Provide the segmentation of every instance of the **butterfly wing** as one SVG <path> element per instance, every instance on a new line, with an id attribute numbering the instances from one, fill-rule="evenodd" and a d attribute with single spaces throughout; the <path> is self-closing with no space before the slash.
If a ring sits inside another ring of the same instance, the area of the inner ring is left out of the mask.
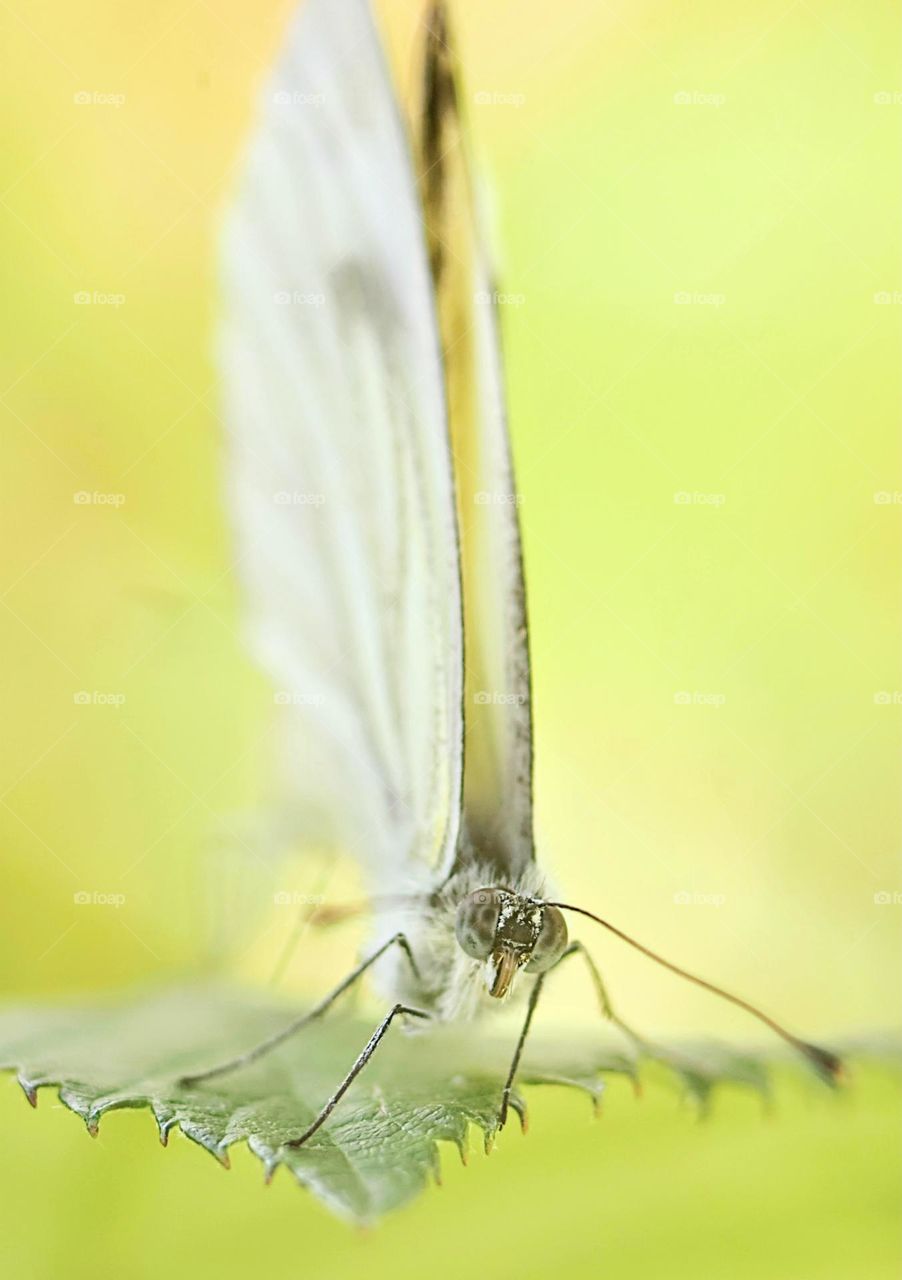
<path id="1" fill-rule="evenodd" d="M 277 689 L 293 835 L 317 844 L 328 841 L 354 853 L 382 885 L 395 883 L 413 867 L 450 867 L 457 844 L 462 780 L 462 630 L 459 558 L 439 340 L 415 174 L 375 30 L 364 0 L 310 0 L 296 19 L 262 101 L 262 114 L 223 241 L 224 313 L 219 348 L 227 433 L 228 484 L 251 646 Z"/>
<path id="2" fill-rule="evenodd" d="M 420 181 L 432 270 L 436 285 L 447 385 L 462 562 L 465 639 L 465 686 L 464 813 L 470 848 L 482 861 L 493 862 L 501 876 L 515 877 L 533 860 L 531 695 L 526 606 L 516 491 L 507 430 L 497 314 L 497 292 L 476 212 L 456 68 L 444 7 L 436 4 L 427 16 L 423 64 L 423 98 L 418 119 Z"/>

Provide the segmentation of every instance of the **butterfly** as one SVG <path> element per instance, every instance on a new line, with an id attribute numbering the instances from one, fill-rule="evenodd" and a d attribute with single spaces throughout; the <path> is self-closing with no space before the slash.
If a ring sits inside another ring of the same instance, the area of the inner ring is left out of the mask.
<path id="1" fill-rule="evenodd" d="M 528 630 L 518 510 L 506 421 L 495 282 L 479 223 L 456 63 L 444 7 L 434 4 L 423 20 L 421 103 L 407 132 L 366 0 L 309 0 L 294 21 L 271 79 L 223 240 L 223 312 L 218 351 L 228 437 L 228 494 L 252 649 L 279 691 L 285 775 L 297 830 L 311 842 L 330 841 L 359 859 L 373 887 L 376 927 L 372 949 L 339 985 L 303 1016 L 240 1056 L 182 1080 L 189 1087 L 245 1066 L 314 1021 L 367 973 L 387 1003 L 386 1011 L 313 1122 L 290 1145 L 301 1146 L 324 1124 L 397 1019 L 426 1024 L 487 1016 L 512 997 L 526 997 L 521 1029 L 498 1102 L 502 1125 L 533 1015 L 548 975 L 573 955 L 587 962 L 605 1015 L 641 1047 L 647 1042 L 616 1016 L 600 973 L 580 940 L 570 940 L 566 915 L 588 917 L 669 969 L 753 1013 L 831 1078 L 841 1071 L 836 1055 L 799 1039 L 752 1005 L 669 962 L 587 909 L 556 900 L 538 864 L 533 831 L 533 737 Z"/>

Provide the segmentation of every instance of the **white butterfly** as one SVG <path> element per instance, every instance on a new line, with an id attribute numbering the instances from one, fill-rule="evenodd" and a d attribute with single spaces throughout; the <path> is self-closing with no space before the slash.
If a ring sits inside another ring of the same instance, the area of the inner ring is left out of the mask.
<path id="1" fill-rule="evenodd" d="M 287 778 L 298 831 L 312 841 L 332 840 L 358 857 L 383 903 L 372 953 L 310 1013 L 239 1058 L 187 1079 L 192 1084 L 245 1065 L 321 1014 L 371 966 L 390 1008 L 316 1119 L 293 1145 L 303 1144 L 325 1121 L 397 1016 L 444 1020 L 475 1016 L 528 985 L 527 1011 L 499 1106 L 502 1124 L 529 1023 L 547 972 L 583 946 L 568 941 L 564 904 L 552 904 L 535 861 L 532 810 L 532 733 L 527 625 L 516 497 L 506 427 L 492 276 L 477 226 L 446 21 L 439 4 L 424 23 L 423 102 L 414 138 L 408 138 L 365 0 L 309 0 L 294 23 L 267 91 L 240 194 L 224 236 L 224 303 L 220 359 L 229 432 L 229 494 L 253 648 L 282 694 Z M 587 956 L 605 1014 L 641 1043 L 614 1015 L 599 974 Z M 831 1071 L 830 1055 L 774 1028 Z"/>

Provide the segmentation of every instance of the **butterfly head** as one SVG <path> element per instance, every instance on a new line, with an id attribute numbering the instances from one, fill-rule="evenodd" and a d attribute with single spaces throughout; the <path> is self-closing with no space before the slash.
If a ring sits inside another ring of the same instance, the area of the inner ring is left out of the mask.
<path id="1" fill-rule="evenodd" d="M 556 907 L 501 887 L 485 887 L 469 894 L 458 905 L 455 924 L 457 940 L 463 951 L 473 959 L 483 962 L 486 987 L 491 997 L 502 998 L 508 994 L 517 973 L 522 967 L 532 973 L 544 973 L 561 957 L 568 940 L 567 928 L 562 914 Z"/>

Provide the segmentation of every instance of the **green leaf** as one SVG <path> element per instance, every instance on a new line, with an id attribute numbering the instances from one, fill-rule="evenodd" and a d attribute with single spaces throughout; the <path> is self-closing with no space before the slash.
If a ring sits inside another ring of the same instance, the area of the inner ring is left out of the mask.
<path id="1" fill-rule="evenodd" d="M 371 1035 L 376 1020 L 331 1013 L 248 1067 L 189 1088 L 179 1084 L 180 1077 L 230 1058 L 284 1026 L 299 1010 L 266 994 L 216 987 L 185 987 L 102 1005 L 16 1008 L 0 1013 L 0 1067 L 14 1071 L 33 1105 L 42 1086 L 58 1086 L 60 1101 L 83 1118 L 93 1135 L 107 1110 L 146 1107 L 154 1113 L 163 1143 L 176 1127 L 227 1165 L 230 1145 L 245 1141 L 263 1164 L 268 1180 L 281 1164 L 337 1213 L 356 1222 L 370 1222 L 414 1197 L 439 1173 L 439 1142 L 453 1142 L 465 1159 L 470 1127 L 475 1126 L 489 1149 L 498 1129 L 500 1092 L 512 1051 L 512 1040 L 477 1024 L 430 1028 L 427 1033 L 406 1035 L 395 1026 L 327 1123 L 300 1149 L 283 1145 L 305 1130 Z M 583 1090 L 597 1106 L 605 1075 L 619 1075 L 636 1082 L 637 1060 L 601 1025 L 573 1044 L 536 1035 L 523 1058 L 519 1084 L 563 1084 Z M 759 1057 L 709 1046 L 653 1052 L 693 1096 L 705 1104 L 715 1082 L 728 1081 L 765 1091 L 767 1078 Z M 518 1093 L 511 1102 L 525 1127 L 526 1106 Z"/>

